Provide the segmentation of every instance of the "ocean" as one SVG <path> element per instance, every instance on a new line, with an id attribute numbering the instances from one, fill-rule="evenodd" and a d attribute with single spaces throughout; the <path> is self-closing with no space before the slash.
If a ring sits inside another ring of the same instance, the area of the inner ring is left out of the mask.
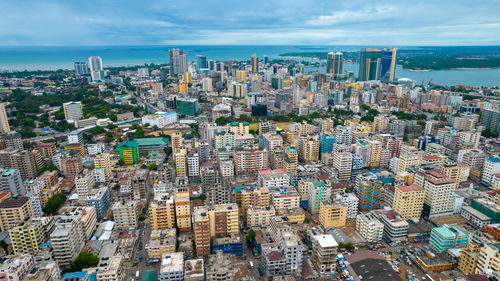
<path id="1" fill-rule="evenodd" d="M 261 59 L 265 54 L 270 58 L 287 59 L 279 56 L 279 54 L 290 52 L 348 51 L 358 51 L 365 46 L 265 46 L 237 46 L 219 45 L 215 46 L 112 46 L 58 47 L 0 47 L 0 71 L 11 70 L 44 70 L 73 69 L 73 61 L 87 61 L 89 56 L 101 56 L 104 66 L 116 66 L 139 65 L 147 63 L 168 63 L 168 50 L 172 48 L 181 48 L 187 52 L 189 61 L 194 61 L 196 55 L 201 54 L 210 59 L 218 61 L 237 60 L 249 60 L 254 53 Z M 411 71 L 398 66 L 396 72 L 398 78 L 409 78 L 416 80 L 418 84 L 429 82 L 442 85 L 496 86 L 500 86 L 500 68 L 488 69 L 461 69 L 426 71 Z M 346 63 L 344 65 L 344 70 L 353 71 L 357 76 L 359 65 L 356 63 Z M 316 70 L 324 73 L 324 67 Z"/>

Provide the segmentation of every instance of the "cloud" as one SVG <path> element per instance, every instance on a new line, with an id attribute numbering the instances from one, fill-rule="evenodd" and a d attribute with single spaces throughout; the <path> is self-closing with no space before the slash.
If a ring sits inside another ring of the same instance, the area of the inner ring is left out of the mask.
<path id="1" fill-rule="evenodd" d="M 285 3 L 280 0 L 231 1 L 227 0 L 181 0 L 96 0 L 78 1 L 56 0 L 1 0 L 0 11 L 6 11 L 0 18 L 0 45 L 98 45 L 205 44 L 234 44 L 257 45 L 269 44 L 314 45 L 429 45 L 500 44 L 500 19 L 496 13 L 498 0 L 419 0 L 356 0 L 344 1 L 290 0 Z"/>

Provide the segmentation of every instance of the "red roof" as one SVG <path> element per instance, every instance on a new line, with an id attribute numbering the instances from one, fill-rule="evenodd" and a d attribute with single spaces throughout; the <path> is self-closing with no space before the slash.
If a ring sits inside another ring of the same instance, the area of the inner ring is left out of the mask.
<path id="1" fill-rule="evenodd" d="M 268 260 L 271 261 L 279 261 L 285 259 L 285 257 L 280 252 L 276 251 L 272 251 L 266 255 Z"/>
<path id="2" fill-rule="evenodd" d="M 10 194 L 8 193 L 10 192 L 0 192 L 0 199 L 2 199 Z"/>
<path id="3" fill-rule="evenodd" d="M 400 186 L 396 188 L 398 188 L 402 191 L 405 192 L 418 191 L 422 191 L 425 189 L 416 184 L 413 184 L 409 186 Z"/>

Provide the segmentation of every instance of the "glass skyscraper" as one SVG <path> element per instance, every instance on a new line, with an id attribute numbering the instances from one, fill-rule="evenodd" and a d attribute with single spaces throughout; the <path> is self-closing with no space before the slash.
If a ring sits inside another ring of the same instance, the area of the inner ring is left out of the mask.
<path id="1" fill-rule="evenodd" d="M 392 48 L 394 49 L 384 49 L 382 53 L 382 61 L 380 79 L 385 82 L 389 81 L 393 81 L 395 77 L 396 61 L 397 52 L 397 48 Z"/>
<path id="2" fill-rule="evenodd" d="M 334 77 L 343 73 L 343 54 L 339 52 L 334 53 L 330 51 L 327 56 L 327 61 L 326 70 L 327 74 L 330 74 L 334 76 Z"/>
<path id="3" fill-rule="evenodd" d="M 362 49 L 360 55 L 359 81 L 379 80 L 380 78 L 382 59 L 382 49 L 368 48 L 370 49 Z"/>
<path id="4" fill-rule="evenodd" d="M 208 62 L 206 56 L 202 55 L 196 55 L 196 68 L 197 72 L 200 72 L 200 69 L 208 69 Z"/>

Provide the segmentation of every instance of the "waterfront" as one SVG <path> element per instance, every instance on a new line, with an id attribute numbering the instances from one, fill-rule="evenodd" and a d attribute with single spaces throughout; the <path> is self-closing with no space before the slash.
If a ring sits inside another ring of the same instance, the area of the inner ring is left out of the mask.
<path id="1" fill-rule="evenodd" d="M 261 58 L 265 55 L 272 59 L 291 59 L 279 56 L 279 54 L 290 52 L 321 51 L 357 51 L 366 46 L 266 46 L 246 46 L 218 45 L 216 46 L 106 46 L 84 47 L 0 47 L 0 70 L 44 70 L 73 69 L 73 61 L 86 61 L 89 56 L 97 55 L 102 57 L 105 66 L 141 65 L 145 63 L 168 63 L 168 49 L 176 47 L 187 50 L 189 61 L 194 61 L 196 55 L 200 54 L 205 55 L 209 59 L 220 61 L 235 60 L 249 60 L 252 54 L 256 54 Z M 398 66 L 396 73 L 397 77 L 404 77 L 416 80 L 418 84 L 431 82 L 436 84 L 447 85 L 493 86 L 500 86 L 500 68 L 486 69 L 462 69 L 419 71 L 411 71 Z M 346 63 L 344 65 L 344 70 L 353 71 L 357 76 L 359 65 L 356 63 Z M 324 67 L 319 67 L 317 71 L 324 72 Z"/>

